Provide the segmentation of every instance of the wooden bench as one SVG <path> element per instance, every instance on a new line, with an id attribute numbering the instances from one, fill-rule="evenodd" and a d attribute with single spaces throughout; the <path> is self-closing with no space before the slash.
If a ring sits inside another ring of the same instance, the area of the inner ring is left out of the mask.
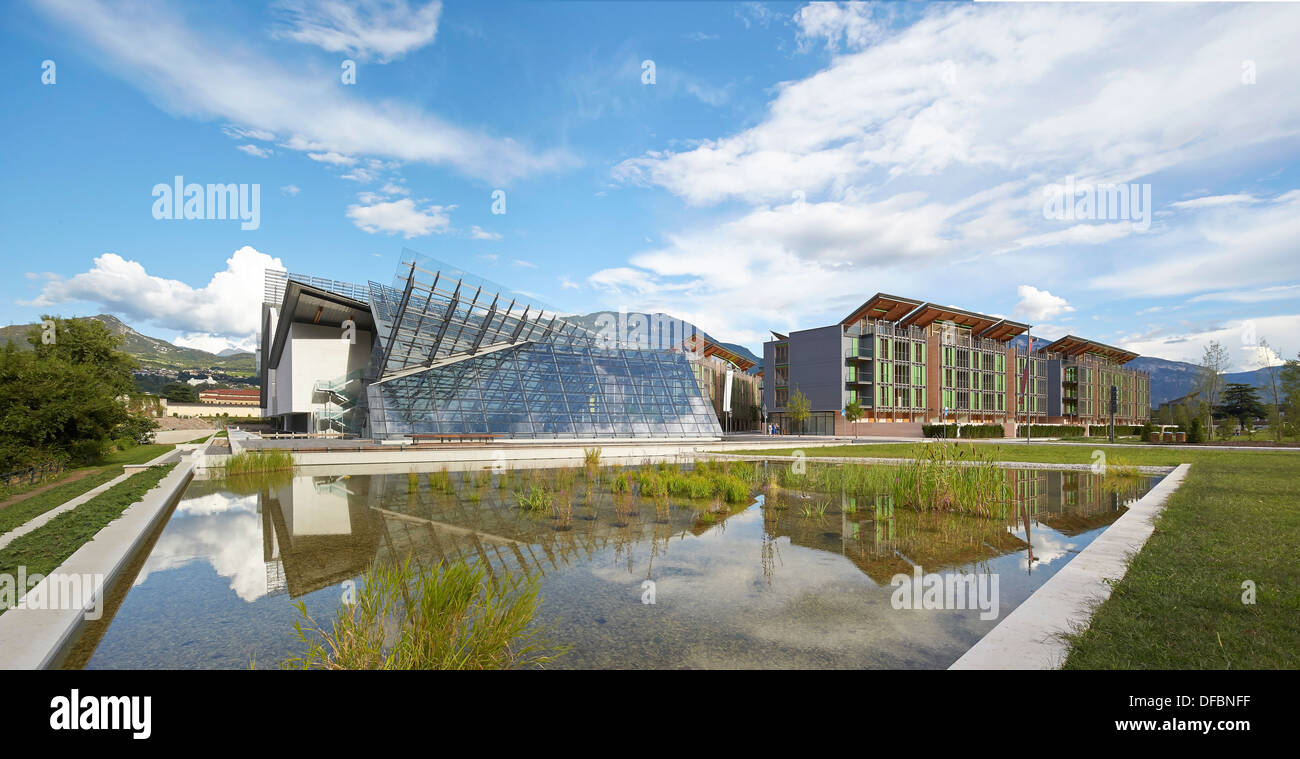
<path id="1" fill-rule="evenodd" d="M 436 441 L 441 443 L 450 442 L 481 442 L 485 444 L 498 438 L 498 435 L 490 433 L 421 433 L 408 436 L 415 442 L 426 441 Z"/>

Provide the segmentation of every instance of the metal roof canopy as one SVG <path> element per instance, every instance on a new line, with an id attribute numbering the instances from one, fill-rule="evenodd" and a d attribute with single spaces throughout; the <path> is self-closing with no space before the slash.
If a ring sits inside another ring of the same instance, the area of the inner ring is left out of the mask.
<path id="1" fill-rule="evenodd" d="M 977 337 L 1007 342 L 1012 338 L 1024 333 L 1030 329 L 1030 325 L 1004 319 L 979 333 Z"/>
<path id="2" fill-rule="evenodd" d="M 878 320 L 897 322 L 918 307 L 922 305 L 922 301 L 881 293 L 877 293 L 865 302 L 842 321 L 843 325 L 852 324 L 863 319 Z"/>
<path id="3" fill-rule="evenodd" d="M 274 339 L 267 362 L 268 367 L 277 368 L 292 323 L 303 323 L 342 328 L 342 324 L 350 318 L 359 330 L 375 331 L 375 324 L 368 304 L 343 295 L 289 280 L 286 285 Z"/>
<path id="4" fill-rule="evenodd" d="M 1140 356 L 1140 354 L 1072 335 L 1067 335 L 1041 349 L 1045 352 L 1054 352 L 1069 356 L 1096 354 L 1122 365 Z"/>
<path id="5" fill-rule="evenodd" d="M 999 318 L 933 303 L 925 303 L 901 321 L 899 326 L 913 326 L 924 328 L 937 321 L 950 321 L 960 326 L 970 328 L 976 335 L 1007 321 Z M 1023 326 L 1028 330 L 1028 325 L 1016 325 Z"/>
<path id="6" fill-rule="evenodd" d="M 705 357 L 719 356 L 731 363 L 743 371 L 747 371 L 756 365 L 756 362 L 746 358 L 735 352 L 713 341 L 703 338 L 698 335 L 692 335 L 682 344 L 689 350 L 693 350 L 697 339 L 703 343 L 703 353 Z"/>
<path id="7" fill-rule="evenodd" d="M 433 368 L 447 358 L 465 358 L 484 353 L 484 345 L 498 350 L 502 344 L 522 345 L 538 340 L 558 343 L 598 345 L 596 333 L 561 319 L 556 315 L 516 301 L 503 302 L 497 293 L 485 291 L 483 285 L 467 284 L 460 270 L 452 277 L 422 268 L 412 259 L 400 265 L 395 289 L 371 282 L 372 301 L 382 328 L 379 336 L 383 347 L 382 378 L 388 379 L 413 368 Z"/>

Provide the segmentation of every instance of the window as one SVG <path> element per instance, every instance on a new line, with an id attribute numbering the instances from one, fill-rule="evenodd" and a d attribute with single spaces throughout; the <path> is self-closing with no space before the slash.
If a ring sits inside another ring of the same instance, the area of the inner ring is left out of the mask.
<path id="1" fill-rule="evenodd" d="M 878 340 L 878 349 L 877 353 L 879 358 L 884 359 L 890 359 L 890 342 L 887 338 L 881 337 Z"/>

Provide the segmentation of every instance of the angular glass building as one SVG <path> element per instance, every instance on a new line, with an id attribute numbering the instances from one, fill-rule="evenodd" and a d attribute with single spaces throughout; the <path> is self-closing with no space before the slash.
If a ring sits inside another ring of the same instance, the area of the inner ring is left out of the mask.
<path id="1" fill-rule="evenodd" d="M 368 363 L 336 377 L 319 377 L 313 383 L 313 404 L 334 404 L 338 412 L 309 411 L 306 431 L 320 431 L 322 418 L 335 429 L 375 439 L 403 438 L 413 435 L 489 435 L 507 438 L 714 438 L 722 435 L 718 419 L 696 380 L 680 335 L 668 339 L 630 340 L 617 329 L 590 330 L 503 293 L 503 289 L 446 266 L 408 254 L 391 285 L 369 282 L 366 317 L 373 326 Z M 291 308 L 290 294 L 304 291 L 289 274 L 281 313 Z M 271 381 L 303 386 L 303 381 L 280 376 Z M 294 374 L 312 369 L 293 363 Z"/>

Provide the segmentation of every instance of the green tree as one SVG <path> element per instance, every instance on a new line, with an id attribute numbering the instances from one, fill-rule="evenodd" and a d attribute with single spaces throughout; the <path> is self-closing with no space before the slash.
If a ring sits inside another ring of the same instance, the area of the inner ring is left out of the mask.
<path id="1" fill-rule="evenodd" d="M 0 352 L 0 468 L 9 469 L 54 460 L 81 462 L 97 459 L 132 420 L 126 404 L 127 395 L 134 387 L 131 375 L 132 359 L 117 349 L 124 339 L 93 319 L 43 319 L 54 323 L 53 340 L 45 340 L 41 325 L 34 326 L 27 337 L 34 350 L 21 351 L 9 343 Z M 127 435 L 139 433 L 137 429 L 124 431 Z"/>
<path id="2" fill-rule="evenodd" d="M 195 388 L 187 383 L 179 382 L 166 384 L 161 390 L 161 395 L 170 402 L 181 403 L 194 403 L 198 402 L 198 394 Z"/>
<path id="3" fill-rule="evenodd" d="M 1207 426 L 1212 426 L 1211 412 L 1219 405 L 1224 381 L 1222 376 L 1232 365 L 1227 349 L 1216 341 L 1212 341 L 1205 347 L 1197 378 L 1197 385 L 1201 398 L 1208 406 L 1208 410 L 1203 412 Z"/>
<path id="4" fill-rule="evenodd" d="M 1229 417 L 1242 421 L 1243 427 L 1247 426 L 1246 422 L 1263 415 L 1265 413 L 1257 391 L 1253 386 L 1243 383 L 1227 383 L 1222 391 L 1221 398 L 1220 412 Z"/>
<path id="5" fill-rule="evenodd" d="M 855 400 L 846 405 L 845 410 L 845 418 L 850 422 L 854 422 L 861 418 L 863 414 L 863 410 L 859 403 Z"/>
<path id="6" fill-rule="evenodd" d="M 1265 391 L 1268 395 L 1269 406 L 1266 410 L 1268 417 L 1269 430 L 1274 441 L 1281 442 L 1284 434 L 1283 403 L 1282 387 L 1279 376 L 1281 367 L 1277 364 L 1275 354 L 1268 342 L 1261 338 L 1257 349 L 1260 362 L 1262 366 L 1259 372 L 1263 374 Z"/>
<path id="7" fill-rule="evenodd" d="M 811 413 L 810 402 L 806 395 L 796 387 L 792 394 L 791 392 L 787 405 L 787 413 L 791 421 L 795 424 L 799 434 L 803 435 L 803 422 L 809 418 Z"/>
<path id="8" fill-rule="evenodd" d="M 1285 362 L 1278 373 L 1278 380 L 1280 388 L 1280 395 L 1285 412 L 1285 420 L 1291 428 L 1300 428 L 1300 353 L 1296 359 L 1290 359 Z"/>

